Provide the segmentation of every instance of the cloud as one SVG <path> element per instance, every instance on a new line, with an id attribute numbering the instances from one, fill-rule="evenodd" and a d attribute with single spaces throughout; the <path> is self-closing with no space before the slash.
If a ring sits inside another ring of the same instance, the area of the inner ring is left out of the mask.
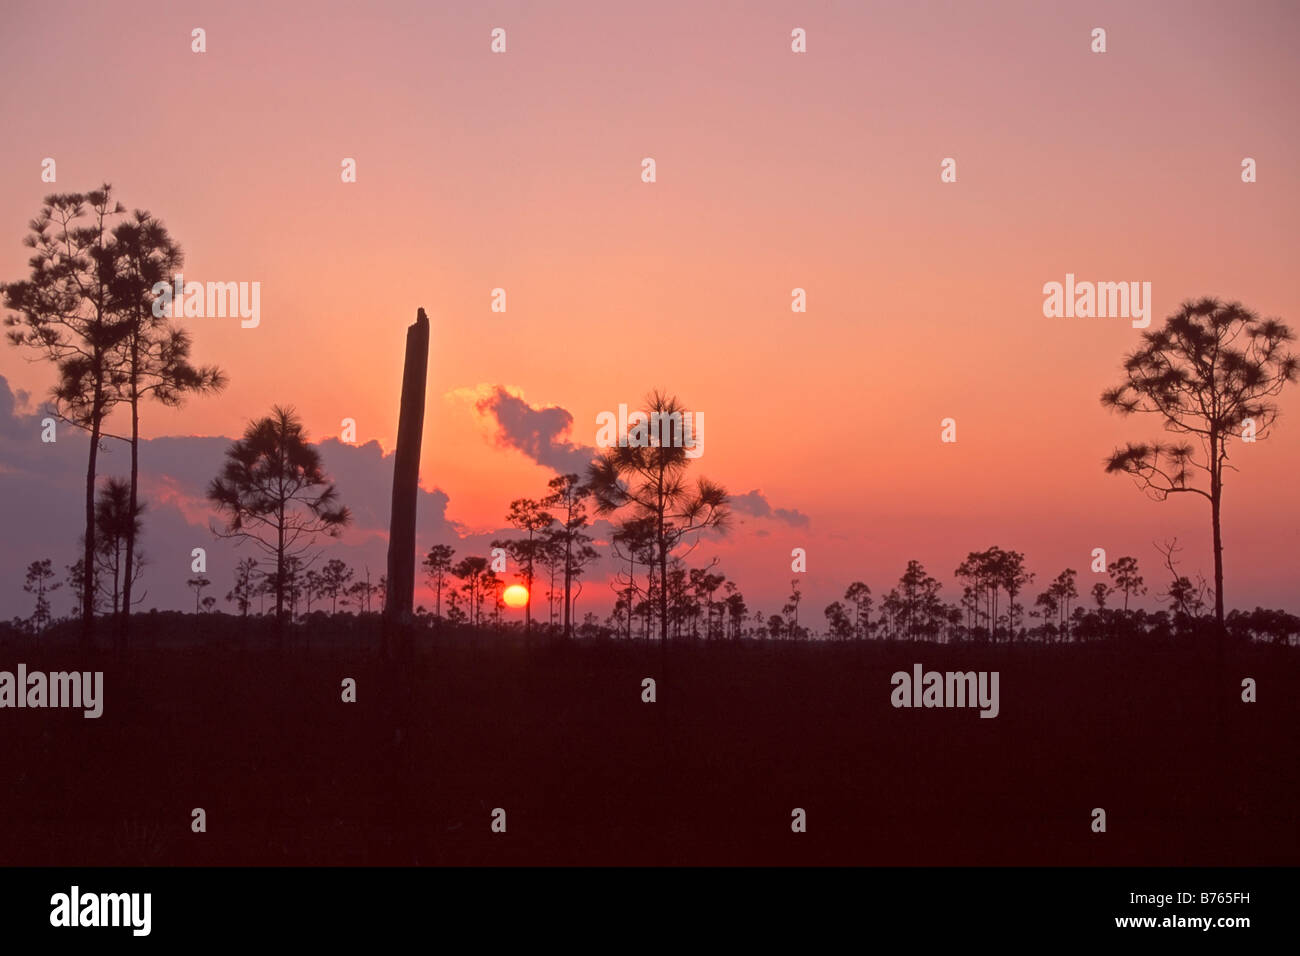
<path id="1" fill-rule="evenodd" d="M 50 557 L 59 575 L 80 556 L 88 437 L 84 432 L 58 422 L 55 443 L 41 442 L 40 413 L 23 413 L 26 395 L 14 394 L 4 376 L 0 374 L 0 526 L 5 540 L 0 552 L 0 618 L 31 614 L 30 600 L 21 588 L 25 566 L 34 560 Z M 207 572 L 221 609 L 237 562 L 245 556 L 263 557 L 252 542 L 241 545 L 212 536 L 208 523 L 219 521 L 205 495 L 209 483 L 221 468 L 231 437 L 169 436 L 141 441 L 141 489 L 146 508 L 140 546 L 148 559 L 142 584 L 148 595 L 139 608 L 193 609 L 193 594 L 186 587 L 193 547 L 203 547 L 207 555 Z M 375 578 L 385 572 L 393 460 L 375 441 L 357 447 L 327 438 L 316 445 L 342 502 L 353 511 L 354 521 L 337 540 L 321 539 L 329 557 L 338 556 L 359 570 L 368 566 Z M 422 552 L 435 542 L 473 548 L 457 523 L 446 518 L 449 496 L 441 490 L 419 489 L 417 543 Z M 100 479 L 129 473 L 129 446 L 118 440 L 105 440 L 96 466 Z M 68 614 L 73 600 L 67 587 L 54 596 L 55 614 Z"/>
<path id="2" fill-rule="evenodd" d="M 56 443 L 41 442 L 41 410 L 32 411 L 27 395 L 15 394 L 0 374 L 0 523 L 5 539 L 0 551 L 0 619 L 31 614 L 31 601 L 21 588 L 25 568 L 32 560 L 51 558 L 59 577 L 80 555 L 87 443 L 86 433 L 59 422 Z M 266 558 L 257 546 L 214 537 L 208 526 L 220 520 L 205 496 L 208 485 L 220 470 L 233 438 L 225 436 L 169 436 L 143 440 L 140 449 L 142 495 L 147 505 L 140 548 L 148 560 L 140 587 L 146 596 L 139 609 L 193 609 L 194 595 L 185 583 L 191 576 L 191 549 L 205 548 L 208 576 L 220 609 L 231 610 L 223 596 L 229 591 L 235 566 L 244 557 Z M 373 441 L 353 446 L 329 437 L 315 444 L 342 503 L 352 510 L 354 520 L 339 539 L 321 539 L 322 560 L 338 556 L 362 576 L 368 568 L 373 581 L 386 572 L 388 517 L 394 456 Z M 573 416 L 561 406 L 537 407 L 501 385 L 478 392 L 474 407 L 498 430 L 497 441 L 560 473 L 583 472 L 595 450 L 571 441 Z M 434 543 L 452 545 L 459 558 L 469 554 L 489 555 L 493 541 L 518 535 L 513 528 L 472 531 L 448 517 L 449 497 L 442 489 L 419 490 L 417 544 L 421 556 Z M 737 513 L 803 528 L 809 519 L 797 511 L 773 507 L 756 489 L 731 500 Z M 582 608 L 606 610 L 608 577 L 615 568 L 604 546 L 600 557 L 584 574 Z M 105 440 L 98 462 L 99 479 L 129 473 L 129 446 L 118 440 Z M 56 615 L 72 613 L 72 589 L 63 587 L 52 597 Z M 607 519 L 594 518 L 589 531 L 598 542 L 608 542 L 614 529 Z M 433 605 L 422 574 L 417 573 L 416 604 Z M 754 530 L 759 538 L 769 534 L 766 528 Z"/>
<path id="3" fill-rule="evenodd" d="M 18 439 L 37 432 L 42 413 L 31 413 L 27 414 L 19 412 L 19 408 L 26 406 L 30 397 L 28 393 L 22 390 L 14 392 L 4 377 L 0 375 L 0 436 Z"/>
<path id="4" fill-rule="evenodd" d="M 583 476 L 596 453 L 594 447 L 576 445 L 568 438 L 574 421 L 572 414 L 560 406 L 532 406 L 522 396 L 514 394 L 504 386 L 493 386 L 490 393 L 476 402 L 476 409 L 480 414 L 492 416 L 497 426 L 497 441 L 501 445 L 519 450 L 536 462 L 560 474 L 575 473 Z"/>
<path id="5" fill-rule="evenodd" d="M 755 489 L 741 495 L 732 496 L 729 503 L 733 511 L 761 518 L 768 518 L 785 523 L 793 527 L 805 528 L 810 526 L 810 518 L 796 509 L 772 508 L 765 496 L 759 490 Z"/>

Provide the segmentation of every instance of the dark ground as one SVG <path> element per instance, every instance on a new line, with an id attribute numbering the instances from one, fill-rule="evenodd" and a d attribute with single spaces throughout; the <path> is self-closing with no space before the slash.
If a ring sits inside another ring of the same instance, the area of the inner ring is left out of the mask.
<path id="1" fill-rule="evenodd" d="M 1297 822 L 1300 657 L 1293 649 L 1253 646 L 1234 649 L 1215 684 L 1227 716 L 1225 757 L 1217 757 L 1209 661 L 1186 648 L 1092 645 L 989 647 L 888 644 L 673 644 L 667 681 L 660 672 L 659 648 L 638 642 L 578 642 L 567 646 L 425 645 L 414 663 L 398 668 L 381 664 L 368 637 L 361 647 L 295 645 L 280 655 L 269 640 L 184 645 L 146 636 L 128 658 L 24 641 L 0 645 L 0 670 L 104 670 L 104 717 L 94 721 L 68 710 L 0 709 L 0 865 L 377 864 L 1295 865 L 1300 862 Z M 916 662 L 929 669 L 1000 670 L 1001 716 L 980 720 L 977 709 L 893 709 L 889 675 Z M 1248 675 L 1258 681 L 1258 703 L 1241 703 L 1239 682 Z M 659 702 L 641 703 L 641 679 L 659 679 Z M 1093 807 L 1106 808 L 1108 833 L 1090 831 Z M 343 678 L 357 679 L 358 703 L 341 702 Z M 489 832 L 495 807 L 507 810 L 507 833 Z M 807 833 L 790 832 L 794 807 L 807 810 Z M 207 811 L 207 833 L 190 832 L 194 807 Z"/>

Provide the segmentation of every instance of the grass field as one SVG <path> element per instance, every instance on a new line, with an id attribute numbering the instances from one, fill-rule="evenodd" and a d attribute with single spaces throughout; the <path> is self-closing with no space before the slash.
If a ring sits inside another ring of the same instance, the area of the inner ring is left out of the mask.
<path id="1" fill-rule="evenodd" d="M 283 651 L 233 618 L 209 615 L 200 634 L 180 615 L 165 615 L 143 632 L 128 656 L 12 640 L 0 645 L 0 669 L 103 670 L 104 714 L 94 721 L 73 710 L 0 709 L 0 865 L 369 864 L 757 864 L 1294 865 L 1300 861 L 1296 819 L 1300 660 L 1292 648 L 1232 647 L 1217 677 L 1210 657 L 1184 647 L 1119 647 L 1113 642 L 1043 647 L 862 643 L 674 643 L 665 676 L 656 643 L 591 641 L 523 646 L 505 639 L 424 641 L 414 660 L 398 666 L 377 658 L 377 635 L 359 630 L 312 643 L 297 634 Z M 998 670 L 1001 714 L 981 720 L 976 709 L 895 709 L 889 676 L 916 663 L 938 670 Z M 1258 703 L 1241 702 L 1243 677 L 1258 681 Z M 642 702 L 644 677 L 656 678 L 658 701 Z M 1105 808 L 1107 832 L 1092 832 L 1092 810 Z M 191 831 L 192 809 L 206 811 L 206 833 Z M 806 811 L 806 833 L 791 832 L 793 809 Z M 356 680 L 357 702 L 342 702 L 343 679 Z M 495 808 L 505 809 L 506 833 L 490 831 Z M 1216 746 L 1216 702 L 1224 713 L 1223 746 Z"/>

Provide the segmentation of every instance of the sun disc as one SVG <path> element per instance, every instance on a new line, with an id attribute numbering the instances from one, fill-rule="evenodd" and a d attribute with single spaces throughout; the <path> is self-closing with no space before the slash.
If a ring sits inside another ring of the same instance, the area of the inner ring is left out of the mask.
<path id="1" fill-rule="evenodd" d="M 513 608 L 523 608 L 528 602 L 528 591 L 523 585 L 515 584 L 506 588 L 502 595 L 503 603 L 507 606 Z"/>

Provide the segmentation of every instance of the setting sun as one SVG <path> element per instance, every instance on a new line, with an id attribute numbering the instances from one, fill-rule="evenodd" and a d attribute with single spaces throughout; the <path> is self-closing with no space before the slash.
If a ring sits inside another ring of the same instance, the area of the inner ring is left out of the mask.
<path id="1" fill-rule="evenodd" d="M 505 605 L 511 608 L 522 608 L 528 603 L 529 595 L 528 591 L 523 585 L 515 584 L 506 588 L 503 593 L 502 598 Z"/>

